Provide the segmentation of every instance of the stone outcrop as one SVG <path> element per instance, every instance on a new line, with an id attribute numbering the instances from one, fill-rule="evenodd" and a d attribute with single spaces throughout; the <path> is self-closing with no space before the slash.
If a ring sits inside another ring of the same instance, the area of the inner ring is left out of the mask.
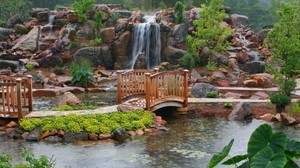
<path id="1" fill-rule="evenodd" d="M 67 105 L 71 106 L 78 105 L 82 105 L 82 101 L 77 98 L 73 93 L 69 92 L 65 92 L 62 97 L 60 101 L 59 100 L 60 106 L 63 105 Z"/>
<path id="2" fill-rule="evenodd" d="M 235 27 L 248 27 L 250 25 L 249 18 L 247 16 L 235 14 L 231 14 L 233 15 L 230 15 L 231 24 Z"/>
<path id="3" fill-rule="evenodd" d="M 168 46 L 163 50 L 162 59 L 164 61 L 166 61 L 171 63 L 172 64 L 177 64 L 179 63 L 179 59 L 183 57 L 185 55 L 186 51 L 178 48 L 176 48 L 172 46 Z"/>
<path id="4" fill-rule="evenodd" d="M 243 121 L 247 119 L 252 118 L 252 111 L 251 107 L 249 103 L 239 103 L 239 105 L 238 103 L 230 114 L 228 118 L 230 120 L 234 120 Z"/>
<path id="5" fill-rule="evenodd" d="M 201 98 L 205 97 L 206 93 L 213 91 L 217 92 L 218 95 L 218 92 L 217 87 L 216 89 L 213 85 L 206 83 L 197 83 L 192 87 L 191 91 L 192 97 L 197 98 Z"/>
<path id="6" fill-rule="evenodd" d="M 114 64 L 110 48 L 107 46 L 102 46 L 100 47 L 88 47 L 82 48 L 75 53 L 74 56 L 74 60 L 76 61 L 80 61 L 84 59 L 86 59 L 90 61 L 95 67 L 100 66 L 104 67 L 111 70 Z"/>
<path id="7" fill-rule="evenodd" d="M 129 31 L 125 31 L 117 40 L 112 43 L 112 56 L 114 61 L 115 59 L 115 69 L 126 69 L 131 59 L 131 54 L 130 50 L 132 38 L 132 33 Z"/>
<path id="8" fill-rule="evenodd" d="M 12 48 L 13 51 L 18 50 L 22 50 L 29 51 L 33 52 L 37 50 L 38 41 L 39 33 L 39 27 L 34 27 L 27 35 L 23 36 L 18 40 L 17 44 L 15 44 Z"/>

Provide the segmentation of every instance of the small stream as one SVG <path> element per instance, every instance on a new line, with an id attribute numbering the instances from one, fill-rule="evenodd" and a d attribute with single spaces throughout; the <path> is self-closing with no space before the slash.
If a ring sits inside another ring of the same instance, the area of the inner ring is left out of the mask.
<path id="1" fill-rule="evenodd" d="M 33 150 L 36 155 L 42 155 L 53 156 L 56 161 L 56 167 L 61 168 L 68 166 L 75 168 L 148 168 L 152 167 L 159 168 L 168 168 L 166 167 L 179 168 L 183 167 L 190 168 L 201 168 L 205 167 L 212 156 L 212 154 L 218 152 L 233 138 L 235 139 L 230 155 L 240 154 L 244 154 L 246 150 L 248 140 L 251 134 L 259 125 L 264 122 L 256 120 L 246 123 L 232 121 L 228 121 L 222 118 L 201 118 L 189 119 L 185 116 L 178 116 L 167 119 L 167 127 L 171 129 L 167 132 L 158 132 L 138 137 L 133 138 L 133 140 L 123 144 L 118 144 L 112 141 L 86 142 L 81 142 L 74 144 L 63 144 L 61 143 L 51 144 L 43 142 L 35 143 L 26 143 L 23 141 L 17 141 L 5 139 L 0 139 L 0 151 L 5 151 L 13 154 L 15 160 L 20 160 L 20 151 L 25 148 Z M 284 130 L 290 138 L 300 140 L 300 130 L 282 127 L 278 125 L 272 125 L 275 130 Z"/>

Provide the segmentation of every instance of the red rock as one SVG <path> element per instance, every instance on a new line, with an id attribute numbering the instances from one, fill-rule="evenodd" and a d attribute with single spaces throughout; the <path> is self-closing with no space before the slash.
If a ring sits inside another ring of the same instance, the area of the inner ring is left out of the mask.
<path id="1" fill-rule="evenodd" d="M 153 130 L 148 128 L 145 128 L 144 131 L 145 133 L 149 133 L 153 132 Z"/>
<path id="2" fill-rule="evenodd" d="M 261 73 L 259 74 L 255 74 L 251 75 L 251 79 L 257 80 L 258 84 L 259 87 L 268 88 L 272 87 L 273 85 L 272 80 L 270 74 L 265 73 Z"/>
<path id="3" fill-rule="evenodd" d="M 144 135 L 144 131 L 140 129 L 138 129 L 135 131 L 136 135 L 140 135 L 138 136 L 143 135 Z"/>
<path id="4" fill-rule="evenodd" d="M 59 130 L 57 134 L 62 137 L 62 136 L 66 135 L 65 134 L 63 130 Z"/>
<path id="5" fill-rule="evenodd" d="M 242 83 L 247 87 L 258 87 L 258 83 L 257 80 L 249 79 L 251 80 L 246 80 Z"/>
<path id="6" fill-rule="evenodd" d="M 226 99 L 227 98 L 240 99 L 242 95 L 243 94 L 236 93 L 228 92 L 223 95 Z"/>
<path id="7" fill-rule="evenodd" d="M 237 54 L 237 59 L 239 63 L 243 64 L 249 61 L 249 57 L 247 53 L 243 52 L 241 52 Z"/>
<path id="8" fill-rule="evenodd" d="M 273 114 L 268 113 L 266 114 L 265 114 L 259 117 L 259 119 L 269 122 L 271 122 L 274 116 Z"/>
<path id="9" fill-rule="evenodd" d="M 115 37 L 115 28 L 113 27 L 107 27 L 109 28 L 105 28 L 101 29 L 100 33 L 102 41 L 105 43 L 109 43 L 113 41 Z"/>
<path id="10" fill-rule="evenodd" d="M 51 136 L 54 136 L 59 133 L 58 132 L 56 129 L 53 129 L 50 133 Z"/>
<path id="11" fill-rule="evenodd" d="M 78 17 L 74 14 L 68 14 L 67 17 L 68 21 L 71 22 L 78 22 Z"/>
<path id="12" fill-rule="evenodd" d="M 136 135 L 137 134 L 133 131 L 128 131 L 128 134 L 132 137 Z"/>
<path id="13" fill-rule="evenodd" d="M 273 116 L 272 120 L 274 121 L 278 121 L 281 122 L 282 120 L 281 116 L 278 112 L 277 114 Z"/>
<path id="14" fill-rule="evenodd" d="M 6 133 L 8 134 L 14 130 L 14 128 L 5 128 Z"/>
<path id="15" fill-rule="evenodd" d="M 55 97 L 59 95 L 60 95 L 60 94 L 59 90 L 55 89 L 33 89 L 33 96 L 36 97 Z"/>
<path id="16" fill-rule="evenodd" d="M 286 113 L 280 113 L 281 118 L 283 123 L 286 125 L 293 125 L 296 121 L 296 119 L 291 117 Z"/>
<path id="17" fill-rule="evenodd" d="M 90 133 L 89 136 L 88 134 L 89 140 L 93 141 L 97 141 L 99 136 L 98 135 L 94 133 Z"/>
<path id="18" fill-rule="evenodd" d="M 268 48 L 264 48 L 261 50 L 261 54 L 263 54 L 265 56 L 270 56 L 271 54 L 270 50 Z"/>
<path id="19" fill-rule="evenodd" d="M 40 137 L 40 139 L 43 139 L 49 136 L 50 136 L 50 131 L 47 130 L 47 131 L 43 133 Z"/>
<path id="20" fill-rule="evenodd" d="M 30 133 L 29 132 L 25 132 L 22 134 L 22 138 L 25 139 L 27 138 Z"/>
<path id="21" fill-rule="evenodd" d="M 18 124 L 16 122 L 12 121 L 5 126 L 7 128 L 12 128 L 18 126 Z"/>

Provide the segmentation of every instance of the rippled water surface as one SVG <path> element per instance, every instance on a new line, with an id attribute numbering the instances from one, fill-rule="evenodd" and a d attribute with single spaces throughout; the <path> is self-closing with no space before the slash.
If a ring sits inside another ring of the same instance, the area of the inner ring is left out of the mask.
<path id="1" fill-rule="evenodd" d="M 219 152 L 233 137 L 235 140 L 230 155 L 241 154 L 245 153 L 248 140 L 252 132 L 263 122 L 255 120 L 248 123 L 244 123 L 225 120 L 221 118 L 205 118 L 189 119 L 183 116 L 168 119 L 167 127 L 171 129 L 167 132 L 159 132 L 138 137 L 136 137 L 131 141 L 124 144 L 118 144 L 111 141 L 89 142 L 85 142 L 74 144 L 48 144 L 43 142 L 35 143 L 25 143 L 22 141 L 14 141 L 1 139 L 0 147 L 0 151 L 6 151 L 13 154 L 17 161 L 20 158 L 19 153 L 25 147 L 33 150 L 35 154 L 39 155 L 44 154 L 50 157 L 53 155 L 56 160 L 56 167 L 61 168 L 61 167 L 70 166 L 74 168 L 136 168 L 134 167 L 143 168 L 153 167 L 158 168 L 170 168 L 168 167 L 179 168 L 183 167 L 192 168 L 205 168 L 213 153 Z M 284 130 L 290 138 L 300 140 L 299 130 L 292 128 L 283 128 L 273 124 L 274 130 Z"/>

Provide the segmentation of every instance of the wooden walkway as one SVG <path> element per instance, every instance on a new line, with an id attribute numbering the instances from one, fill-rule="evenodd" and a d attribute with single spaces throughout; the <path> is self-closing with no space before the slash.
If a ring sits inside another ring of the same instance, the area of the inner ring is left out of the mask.
<path id="1" fill-rule="evenodd" d="M 188 84 L 189 72 L 188 70 L 178 71 L 169 71 L 159 72 L 156 68 L 152 71 L 144 70 L 132 70 L 124 72 L 119 70 L 118 75 L 118 84 L 117 95 L 119 104 L 126 102 L 131 104 L 135 106 L 141 107 L 146 110 L 154 111 L 164 107 L 174 106 L 175 107 L 187 107 L 188 99 Z"/>

